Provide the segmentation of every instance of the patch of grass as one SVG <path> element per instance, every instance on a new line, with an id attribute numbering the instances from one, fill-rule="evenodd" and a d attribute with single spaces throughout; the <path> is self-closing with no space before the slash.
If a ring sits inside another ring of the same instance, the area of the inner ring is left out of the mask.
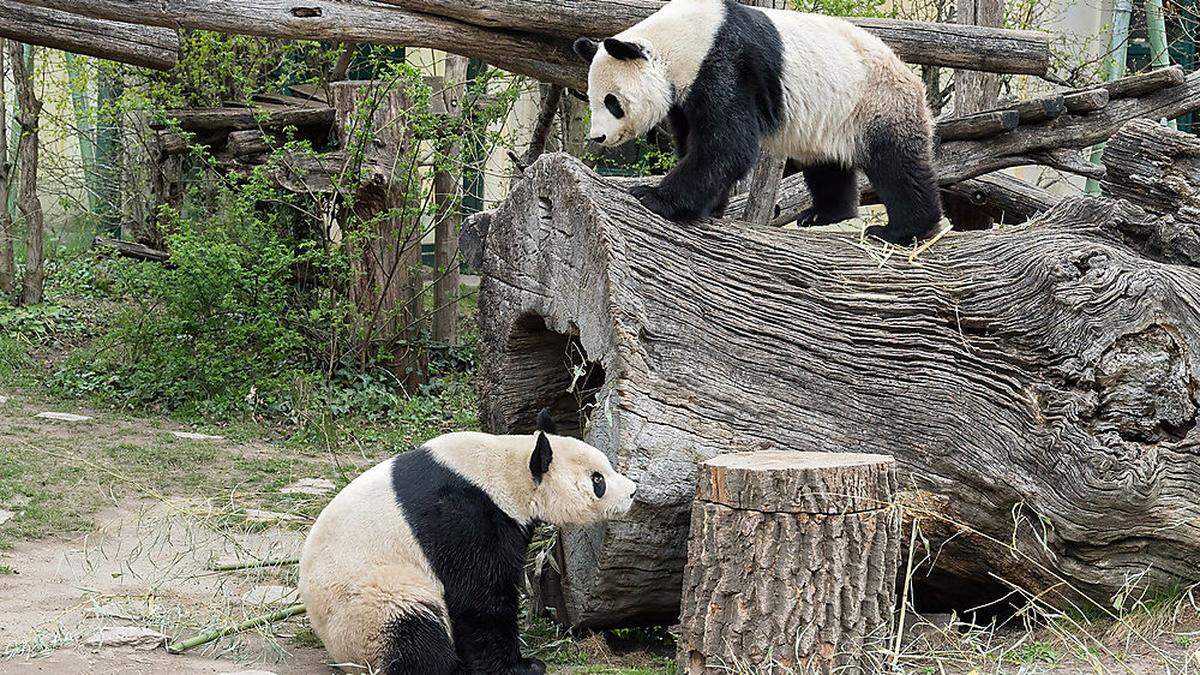
<path id="1" fill-rule="evenodd" d="M 17 574 L 16 570 L 10 566 L 6 564 L 0 564 L 0 575 L 13 575 Z"/>
<path id="2" fill-rule="evenodd" d="M 1042 641 L 1032 641 L 1021 645 L 1007 652 L 1007 660 L 1018 665 L 1030 665 L 1038 663 L 1056 663 L 1059 659 L 1059 655 L 1049 643 Z"/>
<path id="3" fill-rule="evenodd" d="M 318 649 L 323 649 L 323 644 L 317 635 L 311 629 L 307 627 L 296 632 L 289 640 L 298 647 Z"/>

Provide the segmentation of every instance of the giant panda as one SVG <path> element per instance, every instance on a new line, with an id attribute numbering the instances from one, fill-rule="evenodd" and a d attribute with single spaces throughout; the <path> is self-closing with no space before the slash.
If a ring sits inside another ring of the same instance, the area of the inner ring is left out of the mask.
<path id="1" fill-rule="evenodd" d="M 941 220 L 941 205 L 931 165 L 932 123 L 922 81 L 878 38 L 843 19 L 800 12 L 751 8 L 733 0 L 673 0 L 652 15 L 618 35 L 597 42 L 585 37 L 574 41 L 574 51 L 591 65 L 588 76 L 592 141 L 612 147 L 644 134 L 667 117 L 674 133 L 680 163 L 656 186 L 638 186 L 632 192 L 647 208 L 672 221 L 687 221 L 722 214 L 732 186 L 754 167 L 761 144 L 801 168 L 814 201 L 797 219 L 801 226 L 829 224 L 856 216 L 859 203 L 856 168 L 865 172 L 888 213 L 888 226 L 869 228 L 868 233 L 890 242 L 906 244 L 930 234 Z"/>
<path id="2" fill-rule="evenodd" d="M 467 432 L 444 434 L 409 452 L 399 454 L 358 476 L 324 508 L 306 539 L 300 562 L 299 590 L 313 629 L 336 664 L 351 664 L 371 672 L 422 675 L 482 673 L 541 674 L 546 668 L 540 661 L 523 658 L 519 650 L 518 601 L 526 553 L 534 523 L 587 524 L 619 515 L 630 509 L 636 484 L 614 470 L 601 450 L 573 438 L 555 435 L 550 415 L 543 410 L 534 435 L 495 435 Z"/>

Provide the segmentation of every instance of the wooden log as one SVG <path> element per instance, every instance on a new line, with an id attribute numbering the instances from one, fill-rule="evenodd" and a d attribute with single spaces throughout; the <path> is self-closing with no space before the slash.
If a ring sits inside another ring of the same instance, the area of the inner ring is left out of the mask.
<path id="1" fill-rule="evenodd" d="M 1023 125 L 997 136 L 982 139 L 947 141 L 936 147 L 934 161 L 939 185 L 948 186 L 976 176 L 1006 168 L 1031 163 L 1033 154 L 1065 148 L 1084 148 L 1107 139 L 1129 120 L 1140 118 L 1160 119 L 1177 117 L 1200 109 L 1200 73 L 1192 73 L 1186 77 L 1182 85 L 1162 88 L 1140 97 L 1124 97 L 1113 99 L 1110 90 L 1110 102 L 1102 109 L 1086 115 L 1065 114 L 1044 124 Z M 793 221 L 810 202 L 810 197 L 800 175 L 785 178 L 780 189 L 778 214 L 772 222 L 778 226 Z M 728 213 L 739 213 L 744 209 L 745 197 L 741 196 L 731 200 Z M 871 187 L 865 179 L 860 179 L 860 188 L 866 200 L 871 198 Z"/>
<path id="2" fill-rule="evenodd" d="M 942 141 L 987 138 L 1017 128 L 1020 121 L 1020 114 L 1014 110 L 1003 110 L 1001 111 L 991 111 L 949 118 L 937 121 L 936 126 L 937 137 Z"/>
<path id="3" fill-rule="evenodd" d="M 900 513 L 894 502 L 897 488 L 896 467 L 892 457 L 851 453 L 809 453 L 778 450 L 722 455 L 702 463 L 691 520 L 687 565 L 684 572 L 677 660 L 679 672 L 694 675 L 736 672 L 878 672 L 892 625 L 900 544 Z"/>
<path id="4" fill-rule="evenodd" d="M 16 0 L 0 0 L 0 36 L 23 42 L 158 70 L 170 70 L 178 61 L 179 39 L 173 29 L 136 25 L 103 19 L 92 18 L 63 11 L 30 5 Z"/>
<path id="5" fill-rule="evenodd" d="M 451 139 L 439 148 L 444 163 L 434 174 L 433 187 L 436 206 L 435 218 L 434 305 L 432 328 L 434 339 L 452 345 L 458 344 L 458 304 L 460 297 L 460 284 L 458 246 L 458 235 L 462 219 L 462 144 L 460 139 Z M 443 84 L 435 90 L 434 98 L 439 101 L 439 106 L 446 114 L 462 115 L 467 86 L 468 59 L 455 55 L 446 55 Z"/>
<path id="6" fill-rule="evenodd" d="M 586 89 L 586 68 L 570 50 L 570 41 L 581 35 L 606 36 L 622 31 L 662 6 L 662 2 L 647 0 L 583 0 L 563 4 L 546 0 L 506 0 L 464 3 L 459 0 L 394 0 L 390 4 L 368 0 L 126 0 L 16 0 L 20 3 L 55 8 L 97 18 L 175 28 L 203 29 L 280 38 L 350 41 L 443 49 L 484 60 L 503 69 L 581 90 Z M 884 19 L 850 19 L 887 42 L 901 58 L 911 62 L 1006 73 L 1044 75 L 1050 62 L 1050 35 L 1038 32 Z"/>
<path id="7" fill-rule="evenodd" d="M 1064 96 L 1064 103 L 1068 111 L 1078 114 L 1085 114 L 1104 108 L 1110 100 L 1110 92 L 1103 87 L 1069 94 Z"/>
<path id="8" fill-rule="evenodd" d="M 140 243 L 104 237 L 95 237 L 92 244 L 93 248 L 103 250 L 111 250 L 119 255 L 133 259 L 157 262 L 166 262 L 170 256 L 166 251 L 150 247 Z"/>
<path id="9" fill-rule="evenodd" d="M 996 172 L 944 187 L 943 193 L 949 192 L 979 208 L 987 211 L 996 222 L 1011 224 L 1023 223 L 1035 216 L 1050 209 L 1061 201 L 1062 197 L 1003 172 Z"/>
<path id="10" fill-rule="evenodd" d="M 740 217 L 748 223 L 762 225 L 769 224 L 774 217 L 777 197 L 787 159 L 786 157 L 762 151 L 749 182 L 745 210 Z"/>
<path id="11" fill-rule="evenodd" d="M 579 411 L 575 372 L 592 372 L 582 437 L 601 448 L 640 485 L 630 514 L 600 527 L 568 529 L 561 534 L 558 616 L 574 624 L 598 626 L 672 620 L 678 608 L 697 462 L 728 452 L 770 449 L 875 453 L 895 456 L 935 555 L 934 568 L 917 570 L 924 590 L 960 607 L 1006 595 L 1014 583 L 1057 605 L 1081 601 L 1076 590 L 1104 604 L 1121 589 L 1187 586 L 1200 580 L 1200 471 L 1195 387 L 1200 368 L 1200 266 L 1173 263 L 1162 245 L 1153 247 L 1136 237 L 1148 215 L 1130 204 L 1095 198 L 1070 198 L 1025 227 L 946 235 L 916 262 L 863 249 L 853 234 L 748 227 L 734 221 L 706 221 L 679 228 L 658 218 L 573 158 L 558 154 L 541 158 L 488 220 L 480 295 L 480 420 L 487 432 L 525 432 L 541 406 Z"/>
<path id="12" fill-rule="evenodd" d="M 1064 97 L 1061 93 L 1024 101 L 1014 102 L 1000 108 L 1014 110 L 1018 113 L 1021 124 L 1034 124 L 1057 118 L 1066 111 Z"/>
<path id="13" fill-rule="evenodd" d="M 225 151 L 234 157 L 242 158 L 269 152 L 272 146 L 270 140 L 263 131 L 256 129 L 231 131 L 226 139 Z"/>
<path id="14" fill-rule="evenodd" d="M 289 126 L 302 127 L 330 127 L 334 120 L 334 108 L 323 106 L 302 107 L 230 107 L 195 109 L 179 109 L 167 111 L 168 116 L 176 120 L 181 128 L 188 131 L 227 131 L 269 128 L 277 129 Z"/>
<path id="15" fill-rule="evenodd" d="M 1144 220 L 1143 231 L 1134 234 L 1170 260 L 1200 266 L 1200 192 L 1196 186 L 1200 184 L 1200 140 L 1190 134 L 1177 131 L 1151 120 L 1135 120 L 1124 125 L 1105 147 L 1103 161 L 1107 171 L 1101 186 L 1106 194 L 1129 201 L 1158 217 Z"/>
<path id="16" fill-rule="evenodd" d="M 1179 65 L 1132 75 L 1094 86 L 1108 90 L 1111 99 L 1139 97 L 1165 89 L 1182 85 L 1186 80 L 1186 75 Z"/>

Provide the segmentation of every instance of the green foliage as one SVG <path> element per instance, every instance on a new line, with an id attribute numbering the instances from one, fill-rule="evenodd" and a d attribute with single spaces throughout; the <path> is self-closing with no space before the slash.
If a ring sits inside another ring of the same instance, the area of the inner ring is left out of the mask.
<path id="1" fill-rule="evenodd" d="M 883 0 L 792 0 L 792 8 L 799 11 L 835 16 L 858 17 L 877 17 L 884 16 L 883 10 L 884 6 Z"/>
<path id="2" fill-rule="evenodd" d="M 259 200 L 275 197 L 262 181 L 252 181 L 239 189 L 222 191 L 212 217 L 178 219 L 174 235 L 168 236 L 172 266 L 126 263 L 113 266 L 115 288 L 128 304 L 112 328 L 91 351 L 71 360 L 53 381 L 64 394 L 98 394 L 129 404 L 187 408 L 216 413 L 238 410 L 258 399 L 269 399 L 292 379 L 292 358 L 301 343 L 301 334 L 289 324 L 292 269 L 295 257 L 291 247 L 278 236 L 282 225 L 274 214 L 257 209 Z"/>

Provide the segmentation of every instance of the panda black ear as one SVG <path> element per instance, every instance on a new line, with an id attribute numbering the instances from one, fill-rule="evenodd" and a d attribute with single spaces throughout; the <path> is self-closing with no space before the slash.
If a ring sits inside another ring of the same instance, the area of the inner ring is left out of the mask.
<path id="1" fill-rule="evenodd" d="M 573 44 L 573 49 L 577 55 L 587 63 L 591 63 L 598 50 L 599 43 L 586 37 L 579 37 Z"/>
<path id="2" fill-rule="evenodd" d="M 644 59 L 646 56 L 641 45 L 633 42 L 623 41 L 616 38 L 606 38 L 603 43 L 606 50 L 611 55 L 619 60 L 625 60 Z"/>
<path id="3" fill-rule="evenodd" d="M 533 479 L 535 483 L 540 483 L 543 475 L 548 471 L 552 461 L 553 455 L 549 440 L 545 433 L 540 432 L 536 434 L 535 447 L 530 459 L 530 468 Z"/>
<path id="4" fill-rule="evenodd" d="M 550 412 L 549 408 L 543 408 L 538 414 L 536 422 L 536 426 L 537 430 L 549 434 L 557 434 L 557 425 Z"/>

